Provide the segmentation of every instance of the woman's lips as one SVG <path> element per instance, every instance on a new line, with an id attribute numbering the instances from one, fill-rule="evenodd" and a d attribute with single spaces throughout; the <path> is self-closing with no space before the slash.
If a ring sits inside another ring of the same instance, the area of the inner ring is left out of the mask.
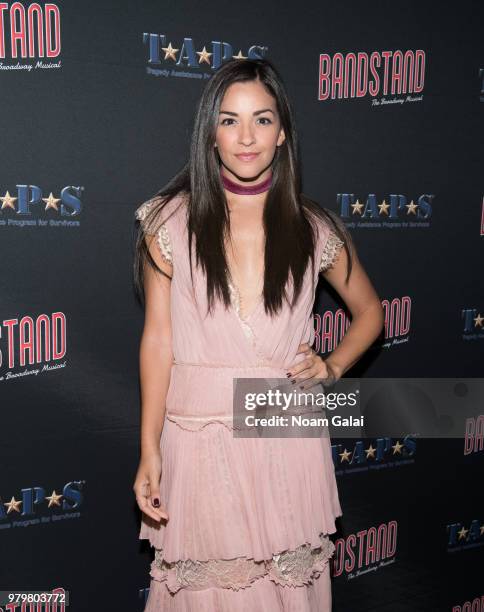
<path id="1" fill-rule="evenodd" d="M 254 160 L 258 155 L 258 153 L 254 153 L 250 154 L 237 154 L 236 156 L 239 160 L 248 162 Z"/>

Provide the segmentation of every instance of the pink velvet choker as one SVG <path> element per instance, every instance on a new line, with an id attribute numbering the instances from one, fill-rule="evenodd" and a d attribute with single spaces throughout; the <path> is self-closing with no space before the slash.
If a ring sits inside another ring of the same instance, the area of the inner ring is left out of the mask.
<path id="1" fill-rule="evenodd" d="M 224 187 L 229 191 L 236 194 L 243 195 L 255 195 L 267 191 L 270 187 L 272 183 L 272 171 L 268 178 L 261 182 L 254 185 L 244 185 L 236 183 L 220 172 L 221 177 Z"/>

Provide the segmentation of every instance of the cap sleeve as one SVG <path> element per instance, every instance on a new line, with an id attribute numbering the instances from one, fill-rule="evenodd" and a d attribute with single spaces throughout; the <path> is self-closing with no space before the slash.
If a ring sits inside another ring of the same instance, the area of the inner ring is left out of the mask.
<path id="1" fill-rule="evenodd" d="M 330 268 L 335 264 L 337 260 L 344 243 L 331 228 L 329 234 L 322 252 L 320 263 L 319 272 L 321 273 L 326 271 Z"/>
<path id="2" fill-rule="evenodd" d="M 156 198 L 152 198 L 144 203 L 135 210 L 135 218 L 139 220 L 145 234 L 149 235 L 156 236 L 159 249 L 164 260 L 168 263 L 173 265 L 173 259 L 171 241 L 170 236 L 166 222 L 160 224 L 157 220 L 158 215 L 155 212 L 153 215 L 153 207 L 156 202 Z"/>

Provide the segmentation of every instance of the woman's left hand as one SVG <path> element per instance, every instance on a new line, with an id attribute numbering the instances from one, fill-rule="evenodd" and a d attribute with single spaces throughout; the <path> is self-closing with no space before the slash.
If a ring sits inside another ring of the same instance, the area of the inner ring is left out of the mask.
<path id="1" fill-rule="evenodd" d="M 302 343 L 298 349 L 297 354 L 304 353 L 305 359 L 294 365 L 290 368 L 287 374 L 288 378 L 302 389 L 307 389 L 317 384 L 322 380 L 323 384 L 331 385 L 339 379 L 341 375 L 333 364 L 329 363 L 320 356 L 310 347 L 308 343 Z"/>

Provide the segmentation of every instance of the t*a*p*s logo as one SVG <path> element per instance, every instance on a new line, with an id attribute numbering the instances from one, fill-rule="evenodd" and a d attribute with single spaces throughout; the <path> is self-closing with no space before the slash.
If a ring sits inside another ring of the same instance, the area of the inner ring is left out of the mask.
<path id="1" fill-rule="evenodd" d="M 249 44 L 245 55 L 240 48 L 237 53 L 230 43 L 220 41 L 202 42 L 196 43 L 193 38 L 187 37 L 180 39 L 170 39 L 166 33 L 155 33 L 145 32 L 142 36 L 142 41 L 146 48 L 147 54 L 147 60 L 146 73 L 155 76 L 194 78 L 210 78 L 215 71 L 226 61 L 230 59 L 262 59 L 266 54 L 269 47 L 258 44 Z"/>
<path id="2" fill-rule="evenodd" d="M 16 185 L 14 189 L 0 188 L 0 209 L 0 226 L 22 226 L 27 225 L 48 226 L 60 225 L 79 226 L 82 209 L 82 195 L 85 187 L 72 185 L 61 188 L 58 192 L 52 190 L 44 192 L 38 185 Z"/>

